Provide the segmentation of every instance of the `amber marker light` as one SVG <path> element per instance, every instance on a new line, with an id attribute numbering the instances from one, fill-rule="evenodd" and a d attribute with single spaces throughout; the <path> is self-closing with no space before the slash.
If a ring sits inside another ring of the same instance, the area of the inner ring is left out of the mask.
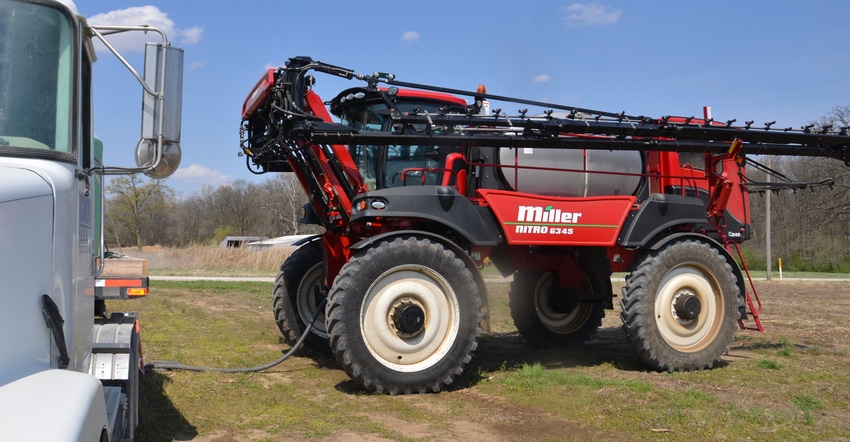
<path id="1" fill-rule="evenodd" d="M 128 297 L 143 297 L 147 296 L 149 289 L 147 288 L 127 288 L 127 293 Z"/>

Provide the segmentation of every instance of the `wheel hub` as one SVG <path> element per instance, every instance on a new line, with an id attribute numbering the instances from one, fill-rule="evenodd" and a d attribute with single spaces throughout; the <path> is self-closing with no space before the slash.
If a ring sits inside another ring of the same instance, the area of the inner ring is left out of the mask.
<path id="1" fill-rule="evenodd" d="M 582 295 L 581 291 L 577 289 L 560 289 L 553 285 L 546 293 L 546 301 L 550 310 L 556 313 L 563 314 L 569 314 L 578 307 L 579 303 L 571 299 L 573 297 L 577 297 Z"/>
<path id="2" fill-rule="evenodd" d="M 685 320 L 692 320 L 697 319 L 701 311 L 701 303 L 698 297 L 689 292 L 685 292 L 676 296 L 674 303 L 674 311 L 679 318 Z"/>
<path id="3" fill-rule="evenodd" d="M 406 338 L 414 336 L 418 334 L 424 329 L 425 321 L 425 311 L 421 305 L 413 300 L 402 300 L 394 305 L 391 314 L 391 322 L 393 327 L 400 336 Z"/>

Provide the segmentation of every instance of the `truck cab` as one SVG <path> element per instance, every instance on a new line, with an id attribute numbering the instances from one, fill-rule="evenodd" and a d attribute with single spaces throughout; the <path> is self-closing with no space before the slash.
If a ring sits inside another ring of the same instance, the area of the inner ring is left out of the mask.
<path id="1" fill-rule="evenodd" d="M 71 1 L 0 1 L 0 246 L 0 403 L 7 405 L 0 417 L 0 432 L 5 440 L 131 440 L 138 420 L 136 409 L 140 354 L 138 327 L 134 313 L 120 313 L 96 319 L 96 287 L 102 267 L 102 179 L 111 169 L 102 167 L 94 131 L 92 104 L 92 65 L 96 59 L 92 37 L 100 32 L 87 24 Z M 143 160 L 133 172 L 150 172 L 152 164 L 158 166 L 169 142 L 173 153 L 179 150 L 178 140 L 161 136 L 152 157 Z M 139 77 L 146 89 L 160 97 L 163 88 Z M 152 142 L 143 136 L 141 157 Z"/>

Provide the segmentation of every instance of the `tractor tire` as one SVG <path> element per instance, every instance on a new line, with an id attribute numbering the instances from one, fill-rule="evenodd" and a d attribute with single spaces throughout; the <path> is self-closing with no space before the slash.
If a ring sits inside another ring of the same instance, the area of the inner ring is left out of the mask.
<path id="1" fill-rule="evenodd" d="M 684 240 L 668 244 L 642 258 L 626 281 L 621 300 L 623 328 L 627 337 L 643 360 L 658 371 L 687 371 L 712 368 L 732 341 L 737 327 L 736 321 L 739 299 L 739 290 L 732 268 L 718 250 L 705 242 L 694 240 Z"/>
<path id="2" fill-rule="evenodd" d="M 590 339 L 597 331 L 605 314 L 603 302 L 586 301 L 569 303 L 564 305 L 556 305 L 553 291 L 558 281 L 557 275 L 551 271 L 523 271 L 515 274 L 509 293 L 511 316 L 518 331 L 531 345 L 542 347 L 558 347 L 579 345 Z M 582 286 L 583 294 L 594 294 L 598 290 L 587 278 Z"/>
<path id="3" fill-rule="evenodd" d="M 455 253 L 428 239 L 398 237 L 375 245 L 354 255 L 342 268 L 329 294 L 327 312 L 327 327 L 331 348 L 337 360 L 349 376 L 368 390 L 391 395 L 417 393 L 438 392 L 446 388 L 462 373 L 477 345 L 476 338 L 480 334 L 481 302 L 478 287 L 471 272 Z"/>
<path id="4" fill-rule="evenodd" d="M 322 289 L 323 255 L 320 242 L 316 241 L 305 244 L 297 249 L 285 260 L 274 282 L 272 301 L 275 320 L 287 344 L 293 346 L 297 343 L 325 296 Z M 329 350 L 324 312 L 321 312 L 317 318 L 310 333 L 303 344 L 307 349 L 328 352 Z"/>

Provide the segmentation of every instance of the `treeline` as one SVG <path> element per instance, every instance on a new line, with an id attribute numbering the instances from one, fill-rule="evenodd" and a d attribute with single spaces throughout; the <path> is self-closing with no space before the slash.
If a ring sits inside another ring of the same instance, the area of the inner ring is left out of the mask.
<path id="1" fill-rule="evenodd" d="M 777 270 L 781 258 L 783 270 L 850 273 L 850 169 L 841 161 L 819 158 L 774 158 L 770 167 L 783 172 L 791 181 L 813 183 L 814 187 L 798 190 L 782 190 L 770 192 L 770 246 L 772 269 Z M 761 270 L 766 268 L 767 192 L 750 195 L 753 238 L 744 244 L 748 265 L 754 269 Z M 764 182 L 764 174 L 752 172 L 748 175 L 755 181 Z M 835 181 L 831 186 L 822 183 L 829 178 Z M 781 184 L 773 177 L 771 185 Z"/>
<path id="2" fill-rule="evenodd" d="M 178 197 L 166 181 L 150 180 L 140 175 L 123 176 L 110 178 L 105 186 L 106 198 L 105 227 L 106 243 L 140 248 L 146 245 L 158 245 L 176 247 L 199 245 L 216 245 L 229 235 L 274 237 L 287 235 L 318 232 L 315 226 L 305 226 L 298 223 L 306 199 L 300 186 L 291 174 L 277 174 L 259 184 L 238 180 L 215 188 L 207 186 L 186 197 Z"/>
<path id="3" fill-rule="evenodd" d="M 155 245 L 180 247 L 194 245 L 216 245 L 228 235 L 258 236 L 273 237 L 293 234 L 318 233 L 317 227 L 297 224 L 306 198 L 300 186 L 291 174 L 276 174 L 260 184 L 237 181 L 216 188 L 206 187 L 187 197 L 180 198 L 162 181 L 148 180 L 138 175 L 111 178 L 106 185 L 106 241 L 132 246 Z M 835 182 L 830 186 L 817 186 L 794 190 L 785 188 L 750 195 L 753 239 L 744 243 L 743 249 L 750 269 L 761 270 L 766 268 L 766 192 L 771 193 L 771 260 L 773 269 L 777 269 L 777 259 L 782 258 L 784 270 L 800 271 L 850 272 L 850 169 L 842 161 L 820 158 L 796 157 L 755 157 L 749 158 L 783 174 L 770 179 L 773 185 L 789 182 L 821 183 L 829 177 Z M 850 106 L 836 108 L 816 122 L 819 126 L 850 127 Z M 765 173 L 752 166 L 747 169 L 754 190 L 767 180 Z"/>
<path id="4" fill-rule="evenodd" d="M 173 190 L 161 181 L 149 180 L 137 175 L 113 178 L 107 183 L 106 224 L 106 243 L 140 247 L 146 245 L 181 247 L 193 245 L 217 245 L 228 235 L 258 236 L 273 237 L 287 235 L 320 232 L 316 227 L 297 224 L 306 199 L 301 188 L 290 175 L 278 174 L 264 182 L 257 184 L 238 181 L 215 188 L 205 187 L 188 197 L 177 198 Z M 794 182 L 821 183 L 830 177 L 834 182 L 832 186 L 822 185 L 797 190 L 785 189 L 750 194 L 753 238 L 743 244 L 747 264 L 752 270 L 766 269 L 766 204 L 769 192 L 771 203 L 771 243 L 772 269 L 778 269 L 778 259 L 782 258 L 784 270 L 792 271 L 850 272 L 850 169 L 841 161 L 818 158 L 774 157 L 753 159 L 783 174 L 786 179 Z M 767 181 L 765 174 L 750 166 L 748 175 L 753 188 L 764 186 Z M 770 185 L 784 185 L 781 179 L 773 177 Z"/>
<path id="5" fill-rule="evenodd" d="M 756 161 L 783 174 L 790 182 L 821 183 L 828 179 L 835 180 L 831 186 L 821 185 L 799 190 L 781 190 L 771 192 L 770 201 L 771 238 L 770 245 L 772 269 L 777 271 L 778 259 L 782 260 L 782 269 L 791 271 L 850 272 L 850 167 L 841 161 L 831 159 L 808 157 L 755 157 Z M 747 261 L 751 268 L 761 270 L 766 268 L 766 193 L 758 194 L 753 193 L 750 197 L 754 238 L 744 244 Z M 850 106 L 835 107 L 825 115 L 813 122 L 819 127 L 850 128 Z M 747 174 L 754 182 L 766 182 L 765 175 L 750 167 Z M 781 184 L 783 177 L 773 177 L 772 185 Z"/>

